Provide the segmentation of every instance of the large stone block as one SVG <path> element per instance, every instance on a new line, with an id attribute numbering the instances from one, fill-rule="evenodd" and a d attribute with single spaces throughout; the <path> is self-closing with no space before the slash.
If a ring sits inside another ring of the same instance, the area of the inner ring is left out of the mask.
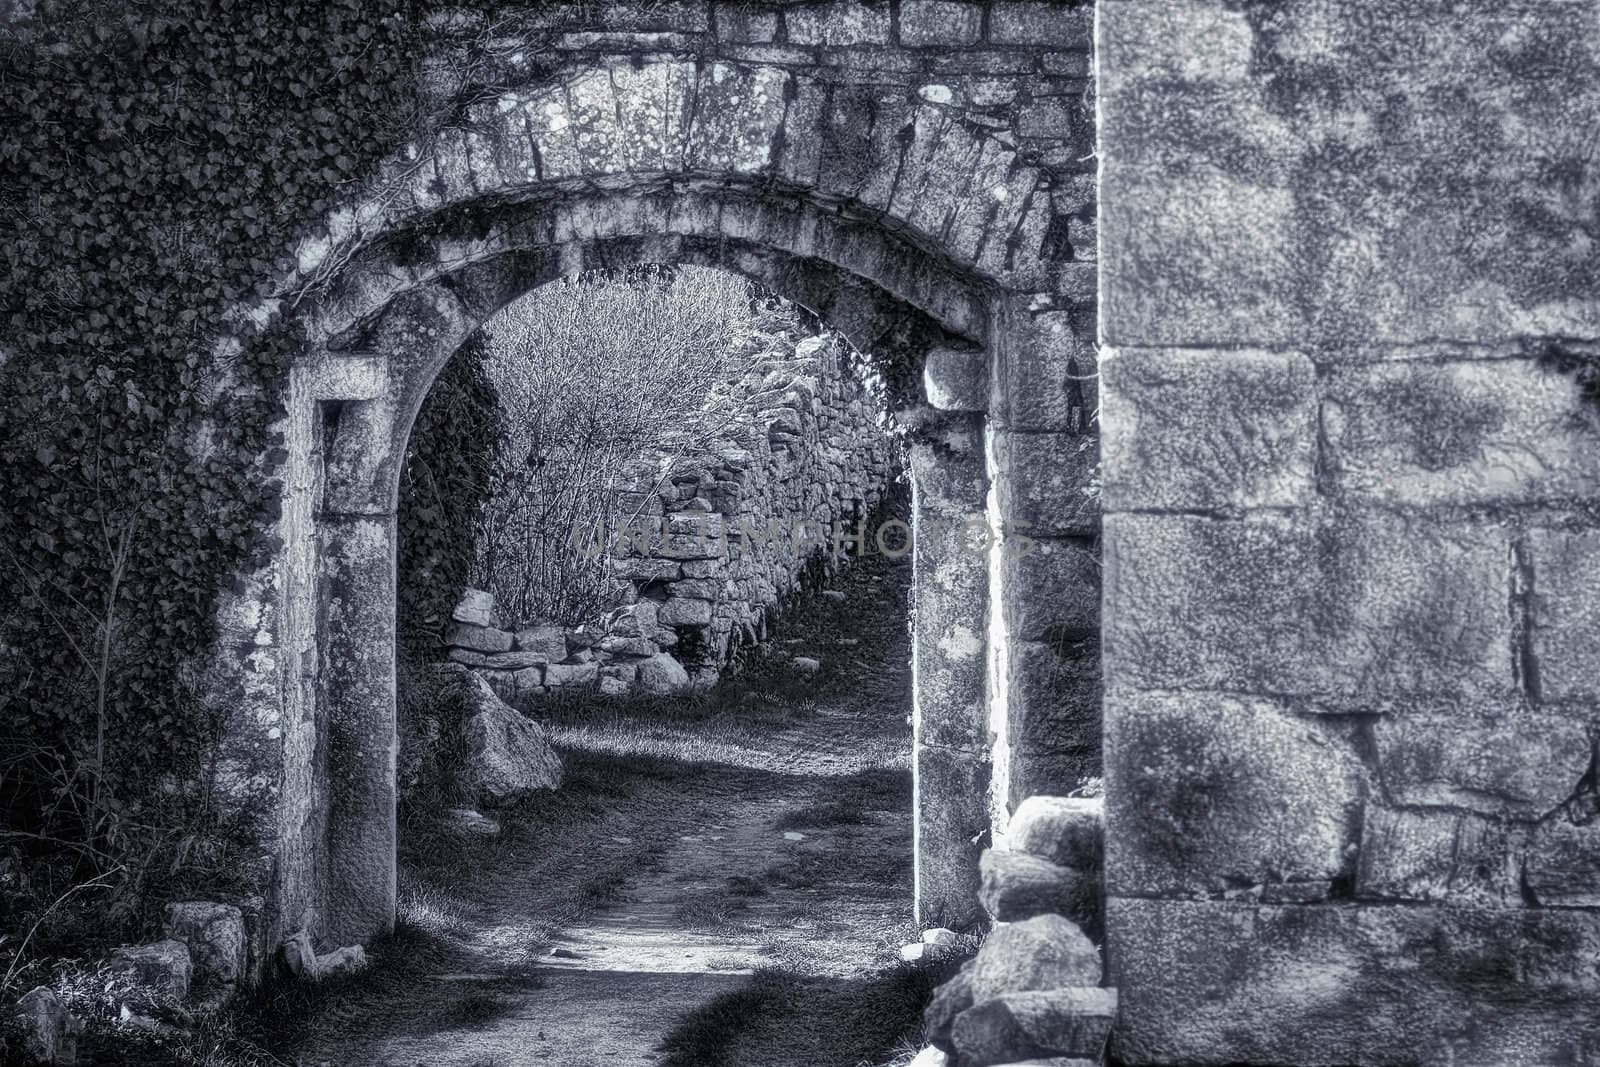
<path id="1" fill-rule="evenodd" d="M 1371 728 L 1378 769 L 1389 797 L 1404 805 L 1450 807 L 1487 815 L 1535 820 L 1557 811 L 1578 789 L 1592 763 L 1592 747 L 1585 715 L 1548 708 L 1522 710 L 1507 715 L 1477 716 L 1450 705 L 1432 709 L 1420 708 L 1379 718 Z"/>
<path id="2" fill-rule="evenodd" d="M 905 0 L 900 7 L 900 42 L 907 47 L 939 47 L 964 46 L 976 43 L 981 33 L 983 11 L 980 5 L 962 0 Z"/>
<path id="3" fill-rule="evenodd" d="M 1600 1061 L 1600 978 L 1592 963 L 1600 952 L 1600 914 L 1558 910 L 1418 906 L 1265 906 L 1225 902 L 1112 898 L 1108 903 L 1108 982 L 1121 992 L 1121 1010 L 1112 1050 L 1122 1063 L 1161 1064 L 1434 1065 L 1456 1067 L 1535 1067 Z"/>
<path id="4" fill-rule="evenodd" d="M 1098 474 L 1099 450 L 1097 437 L 1076 434 L 995 432 L 992 445 L 1001 474 L 998 486 L 1000 512 L 1009 529 L 1014 528 L 1032 536 L 1079 537 L 1093 536 L 1099 531 L 1100 505 L 1093 486 Z"/>
<path id="5" fill-rule="evenodd" d="M 1600 530 L 1532 530 L 1527 537 L 1527 553 L 1531 576 L 1531 642 L 1535 675 L 1531 682 L 1544 700 L 1600 700 Z"/>
<path id="6" fill-rule="evenodd" d="M 1349 873 L 1364 791 L 1364 772 L 1351 744 L 1332 727 L 1290 714 L 1271 701 L 1209 694 L 1111 692 L 1106 702 L 1106 882 L 1111 894 L 1205 896 L 1247 886 L 1284 882 L 1326 883 Z"/>
<path id="7" fill-rule="evenodd" d="M 1558 818 L 1540 826 L 1533 832 L 1520 858 L 1523 885 L 1534 903 L 1543 907 L 1600 908 L 1600 823 L 1575 824 L 1564 818 Z"/>
<path id="8" fill-rule="evenodd" d="M 919 744 L 914 751 L 915 827 L 915 889 L 916 923 L 922 928 L 938 926 L 964 930 L 982 918 L 978 906 L 979 857 L 989 833 L 990 819 L 986 799 L 990 786 L 991 764 L 984 755 Z"/>
<path id="9" fill-rule="evenodd" d="M 1316 375 L 1310 360 L 1296 353 L 1243 350 L 1111 349 L 1101 351 L 1102 391 L 1103 502 L 1108 510 L 1209 510 L 1297 506 L 1314 494 L 1318 437 Z"/>
<path id="10" fill-rule="evenodd" d="M 924 391 L 929 404 L 938 411 L 987 411 L 989 398 L 989 360 L 985 353 L 936 348 L 926 356 L 923 369 Z"/>
<path id="11" fill-rule="evenodd" d="M 1000 318 L 997 370 L 1001 383 L 997 409 L 990 413 L 996 427 L 1018 431 L 1087 434 L 1095 429 L 1100 405 L 1098 361 L 1092 317 L 1087 324 L 1066 310 L 1030 312 L 1014 306 L 1006 306 Z"/>
<path id="12" fill-rule="evenodd" d="M 1358 898 L 1423 901 L 1453 900 L 1502 907 L 1519 905 L 1518 874 L 1504 824 L 1478 816 L 1447 810 L 1389 810 L 1370 803 L 1363 820 L 1356 884 Z"/>
<path id="13" fill-rule="evenodd" d="M 1098 638 L 1092 636 L 1076 641 L 1062 637 L 1053 642 L 1011 641 L 1006 648 L 1006 685 L 1007 743 L 1018 750 L 1056 753 L 1072 757 L 1083 775 L 1098 776 L 1102 743 L 1102 688 Z"/>
<path id="14" fill-rule="evenodd" d="M 1336 372 L 1329 381 L 1323 410 L 1329 472 L 1340 490 L 1414 505 L 1554 502 L 1593 494 L 1600 485 L 1600 421 L 1587 414 L 1572 378 L 1525 361 L 1497 360 L 1447 363 L 1419 362 L 1383 363 Z"/>
<path id="15" fill-rule="evenodd" d="M 1111 344 L 1290 345 L 1312 340 L 1422 342 L 1440 338 L 1481 341 L 1527 335 L 1594 336 L 1600 327 L 1600 249 L 1589 246 L 1593 210 L 1551 174 L 1586 173 L 1591 157 L 1586 133 L 1600 115 L 1600 82 L 1593 40 L 1593 3 L 1451 8 L 1429 4 L 1377 8 L 1360 0 L 1308 0 L 1245 8 L 1220 0 L 1181 4 L 1113 1 L 1097 7 L 1105 336 Z"/>
<path id="16" fill-rule="evenodd" d="M 714 172 L 756 173 L 770 163 L 775 140 L 780 137 L 788 77 L 782 70 L 770 67 L 747 68 L 725 63 L 710 64 L 697 80 L 698 97 L 694 108 L 695 124 L 689 135 L 689 164 L 692 169 Z"/>
<path id="17" fill-rule="evenodd" d="M 1252 691 L 1323 698 L 1349 710 L 1371 710 L 1371 700 L 1444 693 L 1495 701 L 1515 699 L 1511 665 L 1510 552 L 1506 533 L 1496 525 L 1356 510 L 1319 509 L 1301 514 L 1252 513 L 1239 520 L 1171 515 L 1110 514 L 1105 521 L 1105 658 L 1107 685 Z"/>
<path id="18" fill-rule="evenodd" d="M 1015 640 L 1044 641 L 1055 639 L 1079 640 L 1100 629 L 1101 563 L 1097 544 L 1090 538 L 1044 539 L 1007 537 L 1001 546 L 1001 583 L 1008 636 Z"/>
<path id="19" fill-rule="evenodd" d="M 887 4 L 844 3 L 834 2 L 792 7 L 785 12 L 789 43 L 804 45 L 845 46 L 868 44 L 888 45 L 890 33 L 890 12 Z"/>
<path id="20" fill-rule="evenodd" d="M 1005 796 L 998 799 L 1009 805 L 1018 804 L 1030 796 L 1040 794 L 1051 795 L 1091 786 L 1103 777 L 1099 745 L 1071 750 L 1034 748 L 1024 741 L 1007 747 L 1005 751 Z"/>
<path id="21" fill-rule="evenodd" d="M 1094 9 L 1087 5 L 1072 5 L 1050 0 L 1009 0 L 994 7 L 991 14 L 990 40 L 995 44 L 1034 47 L 1047 42 L 1050 47 L 1060 49 L 1086 49 L 1090 48 L 1094 22 Z"/>

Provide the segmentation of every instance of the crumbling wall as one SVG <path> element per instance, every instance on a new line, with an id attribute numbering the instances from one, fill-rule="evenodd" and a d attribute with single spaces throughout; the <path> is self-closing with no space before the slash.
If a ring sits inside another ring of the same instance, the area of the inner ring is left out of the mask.
<path id="1" fill-rule="evenodd" d="M 1462 5 L 1321 0 L 1245 6 L 1216 0 L 1108 0 L 1099 11 L 1103 295 L 1107 940 L 1111 978 L 1122 994 L 1116 1049 L 1127 1063 L 1532 1064 L 1600 1062 L 1600 826 L 1594 789 L 1600 627 L 1600 419 L 1548 351 L 1591 352 L 1600 327 L 1594 127 L 1600 108 L 1600 7 L 1593 3 Z"/>
<path id="2" fill-rule="evenodd" d="M 875 538 L 867 523 L 903 464 L 858 360 L 835 334 L 800 339 L 791 357 L 757 365 L 714 400 L 731 409 L 718 435 L 686 452 L 665 444 L 629 465 L 617 515 L 605 530 L 572 532 L 580 542 L 612 554 L 616 574 L 632 586 L 629 603 L 573 628 L 535 620 L 511 622 L 498 617 L 488 593 L 470 591 L 446 636 L 449 658 L 480 673 L 507 701 L 526 703 L 556 688 L 595 687 L 610 695 L 710 687 L 738 648 L 764 638 L 770 613 L 797 590 L 808 569 L 833 570 L 860 537 Z"/>

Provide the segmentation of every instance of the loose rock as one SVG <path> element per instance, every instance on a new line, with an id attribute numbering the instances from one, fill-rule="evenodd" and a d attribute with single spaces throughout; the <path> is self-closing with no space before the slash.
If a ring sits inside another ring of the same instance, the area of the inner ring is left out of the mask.
<path id="1" fill-rule="evenodd" d="M 1047 914 L 1022 921 L 998 926 L 983 943 L 974 962 L 972 989 L 975 1001 L 981 1002 L 1006 993 L 1099 985 L 1102 975 L 1102 962 L 1098 950 L 1075 924 L 1061 915 Z"/>
<path id="2" fill-rule="evenodd" d="M 504 704 L 483 679 L 463 669 L 459 673 L 466 701 L 463 726 L 465 786 L 483 803 L 504 803 L 538 790 L 559 788 L 562 776 L 561 764 L 542 727 Z"/>
<path id="3" fill-rule="evenodd" d="M 637 676 L 639 686 L 650 694 L 665 695 L 681 691 L 690 685 L 689 675 L 681 664 L 669 653 L 659 652 L 639 664 Z"/>
<path id="4" fill-rule="evenodd" d="M 970 960 L 963 964 L 957 974 L 937 988 L 924 1011 L 923 1019 L 925 1036 L 933 1045 L 946 1052 L 954 1050 L 951 1041 L 951 1028 L 956 1017 L 973 1005 L 972 978 L 975 962 Z"/>
<path id="5" fill-rule="evenodd" d="M 192 976 L 196 991 L 206 995 L 230 996 L 244 978 L 247 966 L 246 934 L 242 911 L 236 906 L 214 902 L 192 901 L 167 904 L 164 914 L 163 931 L 166 936 L 187 944 L 193 968 Z"/>
<path id="6" fill-rule="evenodd" d="M 1103 907 L 1101 883 L 1098 875 L 1087 875 L 1026 853 L 989 849 L 980 856 L 980 903 L 992 918 L 1001 922 L 1014 922 L 1049 913 L 1067 915 L 1097 944 L 1103 940 Z"/>
<path id="7" fill-rule="evenodd" d="M 147 945 L 117 947 L 107 967 L 115 971 L 132 975 L 139 983 L 157 994 L 180 1002 L 189 996 L 192 977 L 192 963 L 188 947 L 182 941 L 167 939 Z"/>
<path id="8" fill-rule="evenodd" d="M 12 1017 L 20 1035 L 24 1062 L 45 1067 L 71 1067 L 77 1063 L 77 1040 L 83 1029 L 83 1023 L 72 1015 L 49 988 L 41 986 L 33 989 L 19 999 L 12 1012 Z"/>
<path id="9" fill-rule="evenodd" d="M 1074 870 L 1100 872 L 1104 865 L 1104 798 L 1073 798 L 1036 795 L 1027 798 L 1019 805 L 1007 828 L 1007 843 L 1012 850 L 1027 853 Z"/>
<path id="10" fill-rule="evenodd" d="M 979 1003 L 958 1015 L 951 1028 L 951 1039 L 962 1064 L 983 1067 L 1060 1054 L 1079 1057 L 1098 1057 L 1104 1048 L 1117 1010 L 1116 990 L 1092 988 L 1011 993 Z"/>

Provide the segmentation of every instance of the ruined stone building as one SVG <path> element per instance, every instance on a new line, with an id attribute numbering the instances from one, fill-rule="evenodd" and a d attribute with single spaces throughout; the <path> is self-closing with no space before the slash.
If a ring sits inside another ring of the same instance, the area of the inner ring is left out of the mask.
<path id="1" fill-rule="evenodd" d="M 398 462 L 432 379 L 478 325 L 530 288 L 582 269 L 677 261 L 734 270 L 809 308 L 894 373 L 914 484 L 917 890 L 920 919 L 976 917 L 982 850 L 1004 851 L 1018 804 L 1104 775 L 1104 981 L 1120 998 L 1111 1048 L 1126 1063 L 1573 1064 L 1600 1062 L 1600 655 L 1600 414 L 1582 384 L 1600 356 L 1600 4 L 1593 0 L 1282 0 L 819 0 L 776 3 L 666 0 L 553 37 L 540 64 L 474 74 L 497 87 L 453 126 L 420 133 L 324 216 L 279 239 L 296 261 L 275 292 L 320 283 L 299 303 L 272 296 L 237 311 L 292 315 L 312 338 L 286 375 L 276 552 L 221 593 L 207 699 L 227 714 L 223 782 L 251 837 L 248 914 L 256 968 L 299 930 L 328 948 L 378 937 L 394 919 L 394 582 Z M 442 71 L 461 25 L 435 20 Z"/>

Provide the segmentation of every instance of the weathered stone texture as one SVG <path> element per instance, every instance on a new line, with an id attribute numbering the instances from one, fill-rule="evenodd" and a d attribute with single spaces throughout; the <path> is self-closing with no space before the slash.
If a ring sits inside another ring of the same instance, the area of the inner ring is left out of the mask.
<path id="1" fill-rule="evenodd" d="M 1358 897 L 1391 900 L 1471 902 L 1488 906 L 1511 907 L 1519 904 L 1516 869 L 1504 826 L 1494 820 L 1447 810 L 1390 811 L 1372 804 L 1364 813 L 1355 891 Z"/>
<path id="2" fill-rule="evenodd" d="M 1401 805 L 1450 807 L 1485 814 L 1531 821 L 1552 813 L 1572 796 L 1588 772 L 1594 755 L 1587 715 L 1548 709 L 1521 710 L 1504 715 L 1476 716 L 1448 704 L 1438 709 L 1419 708 L 1379 718 L 1372 727 L 1373 753 L 1387 793 Z"/>
<path id="3" fill-rule="evenodd" d="M 1108 903 L 1108 980 L 1121 992 L 1121 1016 L 1113 1044 L 1114 1053 L 1129 1063 L 1453 1064 L 1474 1067 L 1530 1067 L 1600 1060 L 1600 983 L 1592 964 L 1600 945 L 1600 916 L 1576 911 L 1414 906 L 1339 907 L 1127 899 L 1113 896 Z"/>
<path id="4" fill-rule="evenodd" d="M 1118 609 L 1106 619 L 1107 684 L 1321 696 L 1360 711 L 1370 702 L 1410 694 L 1454 693 L 1473 700 L 1498 701 L 1512 691 L 1509 546 L 1505 532 L 1492 524 L 1437 522 L 1372 511 L 1319 510 L 1308 513 L 1253 512 L 1238 520 L 1172 515 L 1111 514 L 1104 522 L 1106 598 Z"/>
<path id="5" fill-rule="evenodd" d="M 1533 530 L 1528 534 L 1527 563 L 1532 615 L 1530 625 L 1531 657 L 1527 666 L 1534 674 L 1531 682 L 1544 700 L 1594 701 L 1600 698 L 1600 530 L 1571 530 Z"/>
<path id="6" fill-rule="evenodd" d="M 1295 506 L 1307 503 L 1314 493 L 1317 440 L 1317 399 L 1314 367 L 1304 355 L 1243 350 L 1139 350 L 1102 352 L 1100 365 L 1107 389 L 1103 423 L 1103 504 L 1110 510 L 1214 510 Z"/>
<path id="7" fill-rule="evenodd" d="M 1588 134 L 1600 109 L 1600 7 L 1594 3 L 1474 5 L 1308 0 L 1242 6 L 1222 0 L 1104 0 L 1098 6 L 1099 144 L 1104 426 L 1107 881 L 1109 975 L 1124 995 L 1114 1052 L 1128 1063 L 1539 1064 L 1600 1061 L 1595 950 L 1594 740 L 1596 567 L 1592 500 L 1600 484 L 1595 410 L 1580 385 L 1600 318 L 1595 220 Z"/>
<path id="8" fill-rule="evenodd" d="M 1361 0 L 1315 0 L 1243 8 L 1218 0 L 1177 4 L 1112 0 L 1100 6 L 1099 46 L 1102 182 L 1108 188 L 1100 224 L 1107 248 L 1105 338 L 1115 345 L 1294 345 L 1316 340 L 1367 342 L 1480 341 L 1539 333 L 1593 337 L 1600 328 L 1600 252 L 1583 235 L 1593 216 L 1578 190 L 1592 163 L 1587 133 L 1600 109 L 1593 2 L 1463 8 L 1428 1 L 1376 10 Z"/>
<path id="9" fill-rule="evenodd" d="M 1111 692 L 1107 696 L 1106 880 L 1109 894 L 1219 896 L 1228 890 L 1279 882 L 1326 882 L 1346 875 L 1359 824 L 1365 776 L 1350 742 L 1315 719 L 1297 717 L 1264 699 L 1241 699 L 1214 694 Z"/>
<path id="10" fill-rule="evenodd" d="M 1518 359 L 1451 363 L 1417 362 L 1385 363 L 1339 371 L 1331 380 L 1323 410 L 1329 469 L 1335 484 L 1345 492 L 1417 505 L 1544 502 L 1584 497 L 1600 480 L 1600 418 L 1583 409 L 1571 378 Z"/>

